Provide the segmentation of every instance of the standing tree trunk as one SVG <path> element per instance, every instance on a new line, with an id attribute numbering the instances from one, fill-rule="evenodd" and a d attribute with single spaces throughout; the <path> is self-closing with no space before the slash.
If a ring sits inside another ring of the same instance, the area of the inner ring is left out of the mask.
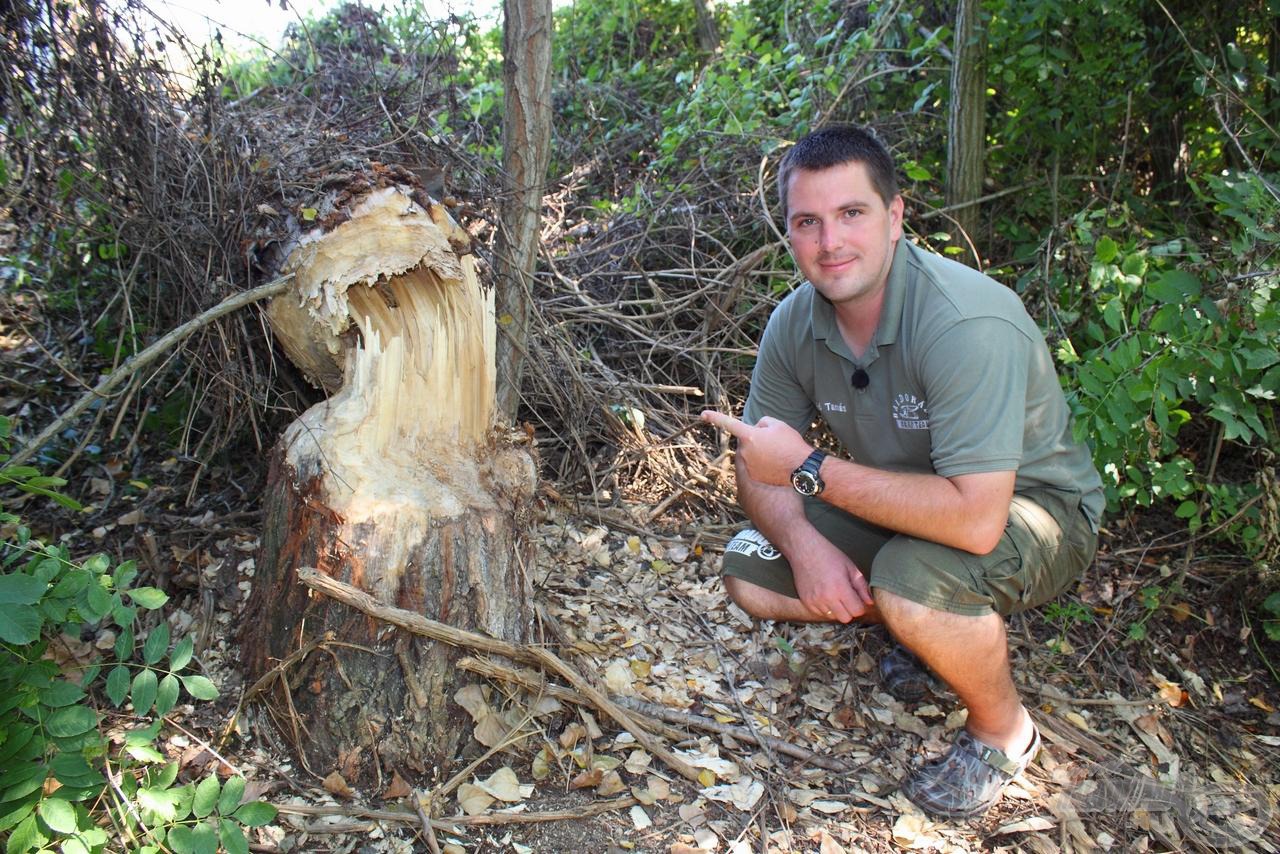
<path id="1" fill-rule="evenodd" d="M 371 781 L 394 771 L 445 771 L 470 729 L 465 712 L 451 701 L 465 675 L 455 668 L 456 650 L 390 628 L 302 587 L 296 571 L 306 565 L 362 589 L 382 602 L 512 642 L 525 642 L 532 624 L 528 526 L 536 473 L 525 435 L 495 426 L 494 291 L 479 283 L 468 237 L 439 204 L 374 163 L 375 189 L 366 177 L 343 193 L 322 225 L 294 239 L 280 272 L 293 274 L 293 287 L 269 306 L 272 329 L 293 362 L 333 396 L 308 410 L 286 430 L 271 457 L 260 552 L 242 642 L 252 681 L 301 651 L 272 684 L 268 706 L 306 767 L 322 777 L 337 769 L 348 782 Z"/>
<path id="2" fill-rule="evenodd" d="M 712 53 L 720 48 L 720 37 L 713 13 L 709 7 L 707 0 L 693 0 L 697 21 L 697 35 L 698 43 L 702 50 Z"/>
<path id="3" fill-rule="evenodd" d="M 967 263 L 975 267 L 981 265 L 975 250 L 979 248 L 980 205 L 975 201 L 983 195 L 985 148 L 985 62 L 986 32 L 981 17 L 980 0 L 959 0 L 956 10 L 948 124 L 946 203 L 948 207 L 956 207 L 952 214 L 959 229 Z"/>
<path id="4" fill-rule="evenodd" d="M 550 154 L 551 106 L 551 42 L 553 26 L 551 0 L 504 0 L 504 119 L 503 123 L 504 175 L 504 195 L 495 250 L 498 288 L 497 317 L 502 332 L 498 340 L 498 409 L 513 422 L 519 405 L 522 373 L 528 338 L 529 310 L 539 240 L 541 203 Z"/>

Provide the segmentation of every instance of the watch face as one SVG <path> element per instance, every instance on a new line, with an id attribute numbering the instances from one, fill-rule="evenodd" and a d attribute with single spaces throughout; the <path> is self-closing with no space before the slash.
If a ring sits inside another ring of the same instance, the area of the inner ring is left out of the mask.
<path id="1" fill-rule="evenodd" d="M 802 470 L 798 470 L 792 473 L 792 484 L 795 491 L 804 496 L 811 496 L 816 495 L 819 489 L 819 482 L 818 478 L 814 473 Z"/>

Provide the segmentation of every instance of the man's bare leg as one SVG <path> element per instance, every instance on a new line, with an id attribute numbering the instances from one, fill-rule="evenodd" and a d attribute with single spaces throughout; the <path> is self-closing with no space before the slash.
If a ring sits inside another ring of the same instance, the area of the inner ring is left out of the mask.
<path id="1" fill-rule="evenodd" d="M 967 729 L 978 740 L 1000 750 L 1010 757 L 1021 756 L 1032 740 L 1033 724 L 1018 695 L 1011 677 L 1005 620 L 997 614 L 978 617 L 963 616 L 933 609 L 880 589 L 875 589 L 874 593 L 882 618 L 893 635 L 924 662 L 957 694 L 968 709 Z"/>
<path id="2" fill-rule="evenodd" d="M 757 585 L 736 576 L 725 576 L 723 580 L 730 597 L 742 610 L 757 618 L 795 622 L 835 622 L 816 618 L 800 600 Z M 876 606 L 872 604 L 866 612 L 854 621 L 862 623 L 881 623 L 882 619 Z"/>

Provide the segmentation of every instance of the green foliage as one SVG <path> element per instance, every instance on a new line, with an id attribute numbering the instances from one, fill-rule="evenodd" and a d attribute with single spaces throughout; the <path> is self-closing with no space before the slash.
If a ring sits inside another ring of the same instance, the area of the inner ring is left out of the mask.
<path id="1" fill-rule="evenodd" d="M 1239 227 L 1229 233 L 1232 259 L 1214 258 L 1184 237 L 1153 243 L 1138 223 L 1122 213 L 1109 218 L 1099 210 L 1075 217 L 1071 234 L 1075 246 L 1092 247 L 1085 288 L 1067 273 L 1056 276 L 1058 317 L 1070 330 L 1057 344 L 1057 358 L 1068 367 L 1066 382 L 1074 411 L 1077 439 L 1091 441 L 1113 511 L 1124 505 L 1148 506 L 1157 501 L 1170 501 L 1194 533 L 1211 519 L 1229 518 L 1257 489 L 1207 483 L 1179 439 L 1188 425 L 1215 425 L 1223 442 L 1276 447 L 1275 401 L 1280 391 L 1280 291 L 1280 278 L 1273 274 L 1234 276 L 1241 257 L 1265 242 L 1274 245 L 1280 237 L 1257 226 L 1277 214 L 1276 198 L 1258 190 L 1261 177 L 1238 175 L 1207 182 L 1218 206 L 1233 211 Z M 1233 532 L 1239 537 L 1247 525 L 1237 525 Z"/>
<path id="2" fill-rule="evenodd" d="M 189 671 L 194 650 L 190 636 L 173 643 L 167 621 L 157 620 L 138 645 L 142 613 L 160 609 L 169 597 L 157 588 L 133 585 L 139 571 L 131 560 L 115 565 L 102 553 L 78 563 L 64 545 L 43 544 L 11 513 L 0 512 L 0 523 L 14 531 L 0 546 L 0 777 L 0 834 L 7 836 L 6 854 L 21 854 L 57 845 L 62 852 L 103 852 L 115 841 L 141 851 L 216 852 L 219 842 L 229 852 L 249 850 L 242 826 L 260 826 L 274 819 L 275 809 L 261 801 L 241 805 L 245 780 L 235 777 L 222 786 L 214 775 L 193 783 L 177 784 L 178 768 L 155 747 L 162 721 L 184 693 L 197 700 L 214 700 L 218 692 L 208 678 Z M 56 664 L 49 647 L 61 636 L 77 638 L 84 627 L 110 627 L 118 634 L 110 654 L 69 670 Z M 0 467 L 0 483 L 74 507 L 76 503 L 54 491 L 63 481 L 42 476 L 29 467 Z M 125 730 L 121 744 L 108 737 L 109 713 L 100 706 L 99 691 L 114 708 L 131 704 L 130 722 L 145 724 Z M 9 422 L 0 416 L 0 450 L 7 450 Z M 118 832 L 107 834 L 103 818 Z"/>

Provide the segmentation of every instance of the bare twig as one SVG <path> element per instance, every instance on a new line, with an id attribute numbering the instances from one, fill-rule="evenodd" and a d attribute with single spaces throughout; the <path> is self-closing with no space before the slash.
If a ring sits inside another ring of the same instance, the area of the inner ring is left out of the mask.
<path id="1" fill-rule="evenodd" d="M 491 813 L 474 816 L 461 816 L 442 819 L 428 819 L 433 829 L 450 832 L 458 827 L 537 823 L 559 821 L 569 821 L 586 818 L 621 809 L 627 809 L 638 804 L 638 799 L 629 796 L 592 804 L 577 809 L 531 813 Z M 329 816 L 339 816 L 379 821 L 415 824 L 422 820 L 415 812 L 392 810 L 379 810 L 351 807 L 316 806 L 293 804 L 276 805 L 278 812 L 285 815 L 324 817 Z"/>
<path id="2" fill-rule="evenodd" d="M 151 345 L 128 360 L 84 395 L 23 448 L 14 455 L 11 464 L 20 465 L 31 458 L 41 446 L 81 415 L 95 401 L 104 398 L 118 386 L 195 332 L 221 317 L 254 302 L 284 292 L 292 278 L 290 274 L 258 287 L 235 294 L 167 333 Z"/>
<path id="3" fill-rule="evenodd" d="M 419 614 L 380 603 L 367 593 L 305 566 L 297 571 L 299 580 L 307 586 L 372 616 L 419 635 L 453 645 L 473 648 L 491 654 L 536 664 L 559 675 L 587 697 L 598 710 L 609 717 L 633 735 L 639 744 L 687 779 L 698 782 L 698 771 L 662 745 L 629 714 L 590 684 L 573 668 L 547 650 L 514 644 L 452 627 L 429 619 Z"/>

